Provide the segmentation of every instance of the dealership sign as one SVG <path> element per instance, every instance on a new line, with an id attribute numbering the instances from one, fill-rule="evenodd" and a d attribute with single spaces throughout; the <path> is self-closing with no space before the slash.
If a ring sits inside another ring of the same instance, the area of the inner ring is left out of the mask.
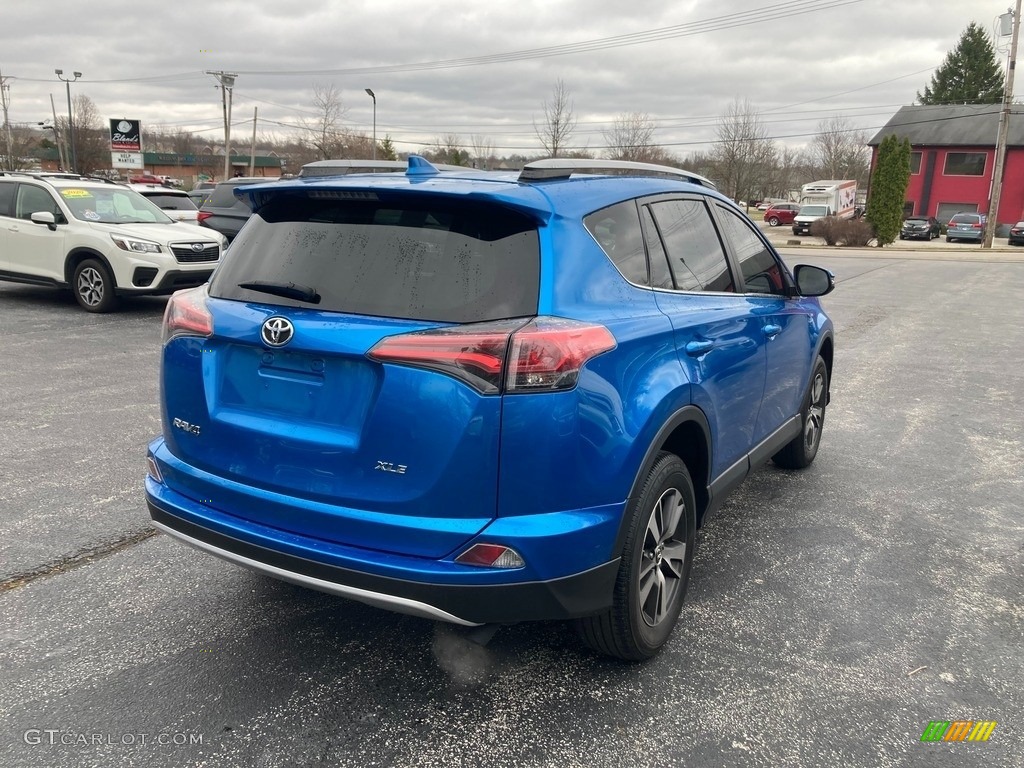
<path id="1" fill-rule="evenodd" d="M 140 152 L 111 152 L 111 168 L 144 169 L 143 156 Z"/>
<path id="2" fill-rule="evenodd" d="M 130 152 L 137 153 L 141 152 L 141 125 L 139 120 L 117 119 L 110 119 L 110 126 L 111 152 Z"/>

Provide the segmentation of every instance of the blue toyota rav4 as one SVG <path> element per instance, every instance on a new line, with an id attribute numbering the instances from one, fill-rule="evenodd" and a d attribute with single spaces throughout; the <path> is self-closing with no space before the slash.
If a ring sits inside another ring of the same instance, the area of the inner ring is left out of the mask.
<path id="1" fill-rule="evenodd" d="M 770 459 L 786 469 L 807 467 L 819 449 L 833 361 L 833 326 L 816 298 L 833 290 L 832 274 L 814 266 L 787 267 L 754 225 L 704 178 L 674 169 L 625 163 L 548 160 L 528 165 L 520 174 L 442 171 L 413 156 L 406 172 L 302 179 L 242 188 L 254 212 L 207 286 L 176 293 L 164 318 L 161 385 L 163 435 L 149 445 L 146 495 L 155 526 L 191 546 L 262 573 L 384 608 L 468 626 L 572 618 L 588 646 L 629 661 L 650 658 L 665 644 L 680 614 L 700 522 L 749 472 Z"/>

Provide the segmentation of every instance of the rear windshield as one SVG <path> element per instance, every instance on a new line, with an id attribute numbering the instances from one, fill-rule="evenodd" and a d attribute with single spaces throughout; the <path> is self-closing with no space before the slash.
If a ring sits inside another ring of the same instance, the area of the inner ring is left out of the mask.
<path id="1" fill-rule="evenodd" d="M 162 193 L 143 193 L 144 196 L 163 210 L 196 210 L 196 206 L 192 200 L 186 195 L 177 195 Z"/>
<path id="2" fill-rule="evenodd" d="M 402 200 L 344 199 L 345 192 L 304 191 L 275 196 L 252 218 L 233 243 L 211 283 L 210 294 L 221 298 L 377 316 L 458 323 L 483 321 L 536 315 L 539 289 L 539 248 L 535 222 L 523 214 L 495 205 L 404 196 Z M 255 282 L 278 284 L 292 283 L 315 291 L 320 301 L 310 302 L 238 286 Z M 375 193 L 358 193 L 373 198 Z"/>
<path id="3" fill-rule="evenodd" d="M 950 224 L 974 224 L 980 221 L 980 216 L 976 214 L 957 214 L 952 217 Z"/>
<path id="4" fill-rule="evenodd" d="M 210 197 L 208 202 L 211 207 L 217 207 L 226 208 L 237 207 L 249 210 L 248 198 L 236 198 L 234 193 L 236 188 L 243 185 L 228 183 L 223 183 L 217 185 Z"/>

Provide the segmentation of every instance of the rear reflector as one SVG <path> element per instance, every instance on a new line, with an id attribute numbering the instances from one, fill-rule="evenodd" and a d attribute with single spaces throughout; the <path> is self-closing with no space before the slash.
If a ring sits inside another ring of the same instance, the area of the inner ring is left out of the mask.
<path id="1" fill-rule="evenodd" d="M 483 394 L 565 390 L 575 387 L 581 369 L 588 360 L 615 347 L 616 341 L 604 326 L 553 317 L 538 317 L 526 322 L 521 319 L 450 327 L 385 338 L 366 354 L 374 360 L 431 369 L 456 377 Z"/>
<path id="2" fill-rule="evenodd" d="M 489 544 L 476 544 L 458 556 L 455 561 L 461 564 L 483 567 L 502 568 L 520 568 L 525 566 L 525 562 L 516 550 L 501 545 Z"/>
<path id="3" fill-rule="evenodd" d="M 147 474 L 154 480 L 159 483 L 163 483 L 162 475 L 157 464 L 152 456 L 147 456 Z"/>

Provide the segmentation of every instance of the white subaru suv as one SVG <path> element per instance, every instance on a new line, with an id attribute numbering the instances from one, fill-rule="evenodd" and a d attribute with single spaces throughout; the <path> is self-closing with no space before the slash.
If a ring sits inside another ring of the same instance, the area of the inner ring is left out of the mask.
<path id="1" fill-rule="evenodd" d="M 165 294 L 206 283 L 220 259 L 227 242 L 221 234 L 194 225 L 171 220 L 160 208 L 135 191 L 121 185 L 87 178 L 62 178 L 0 173 L 0 280 L 71 289 L 81 307 L 90 312 L 108 312 L 116 308 L 120 295 Z"/>

